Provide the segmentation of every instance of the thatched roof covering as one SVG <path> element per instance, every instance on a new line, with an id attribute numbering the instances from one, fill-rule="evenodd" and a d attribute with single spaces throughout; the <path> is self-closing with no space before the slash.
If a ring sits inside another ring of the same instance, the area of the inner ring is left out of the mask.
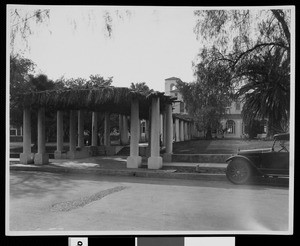
<path id="1" fill-rule="evenodd" d="M 130 115 L 131 101 L 135 97 L 139 102 L 140 108 L 140 118 L 148 118 L 149 108 L 151 104 L 151 97 L 159 97 L 161 102 L 161 108 L 162 110 L 165 104 L 173 101 L 176 99 L 169 96 L 165 96 L 163 92 L 153 92 L 147 95 L 137 91 L 124 87 L 117 87 L 109 86 L 107 87 L 102 87 L 90 89 L 73 89 L 51 90 L 22 94 L 20 98 L 20 102 L 23 107 L 28 107 L 35 108 L 44 107 L 59 110 L 75 110 L 84 109 L 93 111 L 117 113 L 119 114 Z"/>

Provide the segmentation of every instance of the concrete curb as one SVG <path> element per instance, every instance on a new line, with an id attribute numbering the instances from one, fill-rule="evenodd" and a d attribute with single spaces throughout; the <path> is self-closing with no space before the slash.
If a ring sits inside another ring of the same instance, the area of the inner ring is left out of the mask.
<path id="1" fill-rule="evenodd" d="M 195 180 L 218 181 L 222 181 L 229 182 L 227 179 L 225 174 L 209 173 L 185 173 L 175 172 L 175 170 L 153 170 L 136 168 L 130 169 L 112 169 L 90 168 L 68 168 L 49 165 L 38 166 L 28 165 L 11 165 L 9 170 L 20 171 L 34 171 L 56 173 L 84 174 L 89 174 L 107 176 L 126 176 L 137 177 L 160 178 L 176 179 Z M 263 178 L 258 177 L 250 183 L 246 185 L 265 185 L 270 186 L 289 187 L 289 178 L 273 178 L 269 179 Z"/>

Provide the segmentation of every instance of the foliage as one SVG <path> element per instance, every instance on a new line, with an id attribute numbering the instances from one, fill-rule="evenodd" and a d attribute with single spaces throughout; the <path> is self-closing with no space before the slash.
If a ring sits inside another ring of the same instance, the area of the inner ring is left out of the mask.
<path id="1" fill-rule="evenodd" d="M 211 138 L 211 130 L 221 128 L 220 121 L 226 112 L 226 107 L 232 98 L 233 92 L 231 86 L 232 76 L 222 62 L 212 62 L 208 59 L 207 52 L 204 50 L 201 55 L 203 60 L 196 67 L 196 73 L 197 81 L 192 83 L 178 82 L 177 87 L 181 93 L 186 104 L 189 114 L 193 116 L 199 131 L 206 130 L 207 132 L 207 138 Z"/>
<path id="2" fill-rule="evenodd" d="M 97 74 L 98 75 L 90 75 L 89 80 L 83 78 L 79 78 L 73 79 L 75 78 L 66 79 L 62 78 L 57 81 L 58 82 L 62 84 L 64 88 L 75 89 L 93 89 L 107 86 L 111 86 L 112 82 L 113 82 L 112 77 L 110 77 L 107 79 L 105 79 L 101 76 Z"/>
<path id="3" fill-rule="evenodd" d="M 262 132 L 261 122 L 257 120 L 252 120 L 250 123 L 245 126 L 245 131 L 248 135 L 250 140 L 251 139 L 255 139 L 253 138 L 257 137 L 257 134 L 261 134 Z"/>
<path id="4" fill-rule="evenodd" d="M 50 10 L 48 9 L 38 9 L 30 10 L 27 8 L 23 8 L 17 7 L 15 8 L 10 8 L 9 12 L 10 26 L 10 40 L 11 54 L 15 54 L 14 50 L 16 43 L 21 41 L 25 41 L 27 49 L 28 47 L 28 37 L 33 34 L 34 34 L 34 28 L 41 24 L 45 24 L 48 19 L 49 21 Z"/>
<path id="5" fill-rule="evenodd" d="M 28 38 L 32 35 L 36 34 L 41 26 L 45 31 L 45 26 L 51 35 L 51 27 L 49 24 L 52 17 L 55 13 L 55 9 L 40 8 L 24 6 L 10 6 L 8 9 L 9 21 L 10 41 L 11 53 L 14 54 L 26 49 L 30 49 Z M 106 37 L 111 38 L 116 24 L 120 20 L 124 21 L 124 17 L 130 18 L 132 13 L 129 9 L 119 10 L 113 10 L 98 8 L 81 8 L 75 9 L 75 8 L 65 14 L 71 29 L 75 32 L 81 27 L 85 29 L 88 28 L 100 30 L 99 23 L 101 23 L 103 32 Z M 20 47 L 20 44 L 25 44 L 25 47 Z"/>
<path id="6" fill-rule="evenodd" d="M 31 90 L 32 86 L 30 82 L 30 77 L 34 71 L 35 65 L 32 61 L 23 57 L 19 55 L 10 55 L 10 121 L 11 125 L 17 126 L 21 126 L 22 122 L 22 110 L 19 106 L 18 95 L 27 91 Z"/>
<path id="7" fill-rule="evenodd" d="M 290 48 L 290 10 L 287 9 L 283 10 L 278 9 L 270 10 L 253 10 L 198 10 L 194 12 L 197 19 L 194 30 L 198 38 L 207 43 L 213 44 L 219 51 L 223 58 L 236 63 L 247 54 L 263 47 L 272 46 L 277 46 L 287 50 Z"/>
<path id="8" fill-rule="evenodd" d="M 258 56 L 250 62 L 246 64 L 240 74 L 247 77 L 248 83 L 241 87 L 238 93 L 240 95 L 244 95 L 244 99 L 245 103 L 243 109 L 243 118 L 246 124 L 249 124 L 256 119 L 260 119 L 267 118 L 269 123 L 269 134 L 273 135 L 275 133 L 286 131 L 289 123 L 290 99 L 290 86 L 289 61 L 281 54 L 282 50 L 280 49 L 275 49 L 275 51 L 271 50 L 267 53 L 261 56 Z"/>
<path id="9" fill-rule="evenodd" d="M 140 82 L 136 83 L 131 83 L 130 88 L 139 92 L 143 94 L 148 95 L 152 92 L 154 92 L 154 90 L 149 88 L 146 84 L 146 82 Z"/>
<path id="10" fill-rule="evenodd" d="M 207 47 L 203 48 L 207 53 L 211 62 L 215 62 L 222 61 L 224 66 L 233 73 L 231 84 L 239 89 L 237 96 L 244 97 L 245 103 L 243 113 L 244 119 L 248 124 L 255 119 L 269 118 L 269 127 L 275 131 L 281 131 L 287 126 L 289 119 L 290 61 L 290 28 L 291 14 L 289 9 L 255 10 L 250 10 L 198 10 L 194 12 L 197 19 L 196 25 L 194 30 L 198 38 L 205 42 Z"/>

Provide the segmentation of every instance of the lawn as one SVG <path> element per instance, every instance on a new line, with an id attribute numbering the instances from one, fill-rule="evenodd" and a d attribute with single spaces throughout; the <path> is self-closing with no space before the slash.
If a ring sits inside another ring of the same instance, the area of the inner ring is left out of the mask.
<path id="1" fill-rule="evenodd" d="M 248 141 L 238 139 L 236 140 L 229 139 L 227 140 L 196 140 L 180 142 L 175 142 L 173 145 L 173 153 L 176 154 L 232 154 L 236 153 L 238 148 L 241 149 L 251 149 L 264 148 L 268 148 L 272 147 L 273 141 L 254 140 Z M 22 143 L 11 143 L 10 147 L 10 151 L 16 153 L 21 153 L 23 148 L 22 147 Z M 56 143 L 46 143 L 46 153 L 54 153 L 56 147 Z M 65 143 L 64 146 L 65 150 L 68 150 L 68 143 Z M 32 152 L 35 153 L 37 150 L 32 148 Z"/>
<path id="2" fill-rule="evenodd" d="M 251 149 L 264 148 L 268 148 L 272 147 L 273 141 L 253 140 L 249 141 L 241 140 L 235 140 L 229 139 L 231 140 L 196 140 L 181 142 L 175 142 L 173 145 L 173 153 L 176 154 L 233 154 L 237 152 L 237 149 Z"/>

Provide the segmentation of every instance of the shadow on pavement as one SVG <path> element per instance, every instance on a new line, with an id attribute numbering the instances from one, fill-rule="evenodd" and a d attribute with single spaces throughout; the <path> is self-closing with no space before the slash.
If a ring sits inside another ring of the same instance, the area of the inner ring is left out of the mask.
<path id="1" fill-rule="evenodd" d="M 11 195 L 17 198 L 20 198 L 25 195 L 42 196 L 46 192 L 55 192 L 56 188 L 63 189 L 69 189 L 73 188 L 75 184 L 78 185 L 78 180 L 89 181 L 98 181 L 122 183 L 134 183 L 147 184 L 173 186 L 207 187 L 223 189 L 259 190 L 280 189 L 288 189 L 288 187 L 278 187 L 255 184 L 241 185 L 236 185 L 232 184 L 228 181 L 189 180 L 183 179 L 157 178 L 126 176 L 107 176 L 89 173 L 89 174 L 59 173 L 55 173 L 32 171 L 11 171 L 10 190 Z"/>

